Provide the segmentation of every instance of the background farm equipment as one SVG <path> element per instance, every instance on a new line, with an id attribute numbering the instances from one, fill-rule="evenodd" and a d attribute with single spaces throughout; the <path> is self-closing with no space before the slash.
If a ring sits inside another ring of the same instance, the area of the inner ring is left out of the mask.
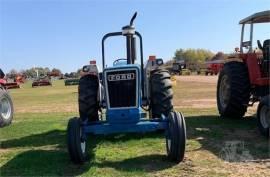
<path id="1" fill-rule="evenodd" d="M 216 60 L 212 61 L 207 61 L 205 62 L 206 66 L 205 75 L 209 75 L 207 74 L 213 75 L 217 75 L 222 69 L 224 65 L 224 60 Z"/>
<path id="2" fill-rule="evenodd" d="M 33 89 L 34 87 L 45 86 L 52 86 L 52 84 L 50 78 L 47 76 L 42 76 L 33 81 L 32 85 Z"/>
<path id="3" fill-rule="evenodd" d="M 225 59 L 226 57 L 222 52 L 218 52 L 217 54 L 213 56 L 210 60 L 206 60 L 205 62 L 198 65 L 198 67 L 197 74 L 201 74 L 208 75 L 208 74 L 212 75 L 216 75 L 221 71 L 224 66 Z"/>
<path id="4" fill-rule="evenodd" d="M 185 60 L 178 60 L 174 62 L 173 62 L 171 67 L 169 68 L 168 69 L 171 75 L 180 75 L 182 74 L 182 70 L 185 69 L 186 69 L 186 67 Z"/>
<path id="5" fill-rule="evenodd" d="M 13 82 L 9 80 L 5 79 L 0 79 L 0 85 L 6 89 L 13 89 L 20 88 L 20 84 L 17 82 Z"/>
<path id="6" fill-rule="evenodd" d="M 79 78 L 73 78 L 69 79 L 65 79 L 64 84 L 66 85 L 64 86 L 78 85 L 79 85 Z"/>
<path id="7" fill-rule="evenodd" d="M 7 89 L 20 88 L 19 82 L 15 82 L 9 80 L 11 79 L 6 79 L 5 76 L 4 72 L 0 69 L 0 86 L 3 88 Z"/>
<path id="8" fill-rule="evenodd" d="M 159 68 L 163 63 L 163 59 L 158 59 L 154 56 L 150 56 L 146 66 L 143 65 L 143 44 L 141 34 L 134 29 L 133 22 L 136 17 L 137 13 L 135 13 L 131 20 L 129 25 L 123 27 L 121 32 L 115 32 L 106 34 L 102 40 L 102 62 L 103 70 L 100 74 L 94 61 L 88 65 L 83 67 L 84 75 L 80 78 L 79 85 L 79 107 L 80 117 L 70 119 L 67 127 L 68 149 L 71 159 L 75 163 L 82 163 L 88 159 L 87 149 L 87 134 L 103 134 L 141 132 L 151 132 L 159 130 L 165 130 L 166 138 L 166 147 L 169 160 L 179 163 L 184 159 L 186 136 L 185 120 L 181 113 L 174 111 L 172 103 L 173 94 L 169 71 Z M 124 36 L 126 39 L 126 48 L 127 58 L 114 60 L 113 67 L 105 67 L 105 39 L 115 36 Z M 140 51 L 140 65 L 134 64 L 136 59 L 136 37 L 139 37 Z M 106 108 L 105 118 L 101 111 Z M 146 117 L 146 111 L 149 111 L 149 118 Z"/>
<path id="9" fill-rule="evenodd" d="M 260 101 L 257 112 L 258 124 L 259 129 L 264 136 L 269 137 L 270 131 L 270 119 L 269 96 L 270 74 L 269 70 L 270 60 L 270 40 L 266 39 L 263 43 L 263 46 L 258 39 L 257 44 L 261 52 L 258 52 L 252 48 L 253 40 L 253 25 L 260 23 L 270 23 L 270 11 L 263 11 L 250 16 L 244 19 L 239 22 L 242 26 L 240 49 L 240 53 L 237 53 L 227 59 L 221 72 L 218 79 L 217 92 L 217 105 L 221 117 L 233 117 L 238 118 L 244 115 L 248 106 L 252 106 L 254 102 Z M 250 27 L 249 41 L 244 41 L 244 32 L 247 25 L 251 26 Z M 244 48 L 249 51 L 244 52 Z"/>

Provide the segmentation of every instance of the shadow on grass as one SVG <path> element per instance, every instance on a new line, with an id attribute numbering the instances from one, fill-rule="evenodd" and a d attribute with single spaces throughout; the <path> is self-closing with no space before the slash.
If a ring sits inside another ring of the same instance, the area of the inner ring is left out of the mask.
<path id="1" fill-rule="evenodd" d="M 89 136 L 89 145 L 88 149 L 91 161 L 81 165 L 75 165 L 70 161 L 66 146 L 66 131 L 55 130 L 16 139 L 8 140 L 1 142 L 1 149 L 16 148 L 21 148 L 34 149 L 21 152 L 10 160 L 0 168 L 0 172 L 1 176 L 44 176 L 42 175 L 51 176 L 75 176 L 80 175 L 87 171 L 92 170 L 90 173 L 94 173 L 95 168 L 106 168 L 104 167 L 114 168 L 120 171 L 132 172 L 133 171 L 139 171 L 146 172 L 163 170 L 176 164 L 168 162 L 165 155 L 156 154 L 150 155 L 138 156 L 134 158 L 127 159 L 120 161 L 108 161 L 96 162 L 94 150 L 97 145 L 103 142 L 109 142 L 117 144 L 117 143 L 132 140 L 147 138 L 164 138 L 164 135 L 157 133 L 135 134 L 119 134 L 107 136 L 97 136 L 93 138 L 93 136 Z"/>
<path id="2" fill-rule="evenodd" d="M 154 154 L 150 154 L 152 155 L 146 155 L 140 156 L 133 158 L 126 159 L 121 161 L 103 161 L 100 163 L 94 163 L 91 165 L 101 168 L 107 167 L 116 169 L 120 171 L 125 171 L 129 172 L 132 171 L 136 171 L 151 172 L 163 170 L 171 167 L 177 164 L 173 163 L 168 160 L 166 155 Z"/>
<path id="3" fill-rule="evenodd" d="M 226 161 L 234 162 L 254 160 L 258 160 L 259 161 L 270 158 L 270 142 L 266 138 L 262 136 L 258 130 L 256 118 L 252 117 L 246 117 L 242 119 L 223 119 L 217 116 L 210 115 L 206 116 L 196 116 L 186 117 L 187 131 L 188 139 L 198 141 L 202 147 L 196 149 L 192 148 L 188 149 L 190 151 L 196 151 L 202 149 L 208 150 L 214 154 L 218 157 Z"/>
<path id="4" fill-rule="evenodd" d="M 91 135 L 89 141 L 89 152 L 92 160 L 82 165 L 78 166 L 71 163 L 66 148 L 66 131 L 54 130 L 48 132 L 15 139 L 8 140 L 1 142 L 1 149 L 16 148 L 26 148 L 31 150 L 24 151 L 15 156 L 0 168 L 1 176 L 73 176 L 80 175 L 87 171 L 90 174 L 95 173 L 95 168 L 113 168 L 119 171 L 131 172 L 135 171 L 148 172 L 158 171 L 172 167 L 174 164 L 169 162 L 165 155 L 156 154 L 140 156 L 119 161 L 96 160 L 94 152 L 96 145 L 106 142 L 116 143 L 132 140 L 138 140 L 146 138 L 163 139 L 164 135 L 160 133 L 132 134 L 121 134 L 106 136 L 98 136 L 94 138 Z M 187 151 L 191 152 L 195 152 L 202 149 L 210 151 L 218 157 L 224 160 L 231 161 L 256 160 L 269 159 L 269 143 L 265 138 L 261 136 L 257 129 L 255 118 L 249 117 L 239 120 L 225 119 L 221 119 L 216 116 L 210 115 L 206 116 L 194 116 L 186 117 L 188 142 Z M 201 146 L 197 148 L 189 144 L 193 141 L 197 141 Z M 230 142 L 236 142 L 236 144 L 230 145 Z"/>

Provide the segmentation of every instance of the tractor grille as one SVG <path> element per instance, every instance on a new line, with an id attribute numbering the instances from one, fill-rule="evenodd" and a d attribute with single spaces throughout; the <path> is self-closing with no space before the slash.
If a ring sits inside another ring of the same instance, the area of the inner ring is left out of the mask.
<path id="1" fill-rule="evenodd" d="M 107 92 L 109 100 L 110 108 L 136 107 L 136 92 L 137 91 L 136 84 L 137 77 L 136 70 L 134 69 L 130 69 L 128 70 L 108 71 L 106 72 Z"/>

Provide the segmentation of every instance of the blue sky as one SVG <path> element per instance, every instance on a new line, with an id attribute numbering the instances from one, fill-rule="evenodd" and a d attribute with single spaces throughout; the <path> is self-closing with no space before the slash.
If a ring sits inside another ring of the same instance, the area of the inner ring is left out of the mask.
<path id="1" fill-rule="evenodd" d="M 178 0 L 139 0 L 135 1 L 125 0 L 52 0 L 0 0 L 0 67 L 6 72 L 13 68 L 17 70 L 25 69 L 35 66 L 58 68 L 65 72 L 75 71 L 91 59 L 96 59 L 99 65 L 101 64 L 101 39 L 104 34 L 114 31 L 120 31 L 122 26 L 127 25 L 133 13 L 137 10 L 138 14 L 135 24 L 137 30 L 142 34 L 144 43 L 144 51 L 145 59 L 150 55 L 155 55 L 166 60 L 172 58 L 176 49 L 181 48 L 203 48 L 208 49 L 214 52 L 220 51 L 229 52 L 233 51 L 236 46 L 239 46 L 240 30 L 239 20 L 258 11 L 270 10 L 270 0 L 264 0 L 249 1 L 243 0 L 221 0 L 217 1 L 213 0 Z M 109 65 L 115 59 L 125 57 L 125 42 L 123 37 L 110 39 L 106 44 L 107 60 Z M 260 34 L 259 37 L 263 40 L 269 37 L 270 28 L 259 29 Z"/>

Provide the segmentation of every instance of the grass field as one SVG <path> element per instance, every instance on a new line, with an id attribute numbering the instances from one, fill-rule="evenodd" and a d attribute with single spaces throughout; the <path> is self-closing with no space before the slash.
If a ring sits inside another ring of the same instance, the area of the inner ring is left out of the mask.
<path id="1" fill-rule="evenodd" d="M 254 114 L 255 108 L 249 109 L 249 114 L 243 120 L 219 119 L 215 104 L 215 82 L 202 82 L 179 78 L 174 89 L 175 94 L 174 103 L 176 109 L 183 112 L 186 119 L 188 142 L 184 161 L 176 165 L 166 160 L 165 141 L 163 133 L 131 134 L 120 134 L 108 136 L 89 137 L 91 160 L 81 166 L 74 165 L 70 162 L 66 147 L 66 126 L 69 118 L 78 115 L 77 100 L 77 86 L 71 86 L 65 87 L 63 81 L 54 81 L 52 87 L 31 88 L 29 83 L 25 84 L 22 89 L 9 90 L 14 100 L 15 112 L 14 122 L 10 126 L 0 129 L 0 139 L 1 143 L 0 154 L 0 176 L 117 176 L 268 176 L 270 172 L 270 143 L 260 135 L 257 129 Z"/>

